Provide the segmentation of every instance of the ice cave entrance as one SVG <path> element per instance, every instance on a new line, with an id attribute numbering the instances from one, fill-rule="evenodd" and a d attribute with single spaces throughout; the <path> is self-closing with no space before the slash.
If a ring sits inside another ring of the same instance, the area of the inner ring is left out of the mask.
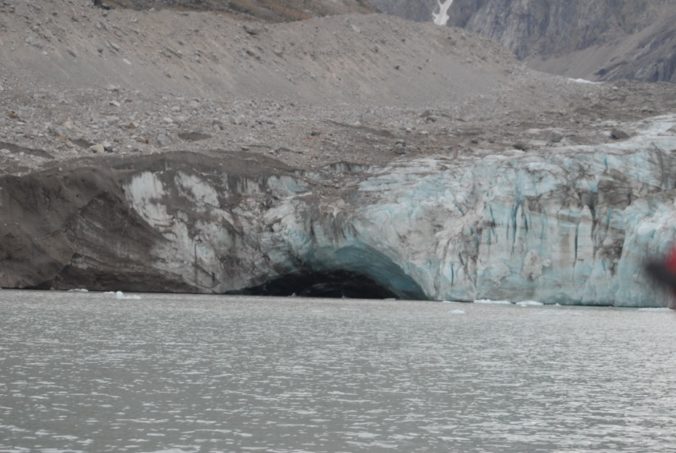
<path id="1" fill-rule="evenodd" d="M 285 275 L 277 276 L 258 286 L 246 289 L 242 293 L 250 295 L 316 297 L 330 298 L 385 299 L 392 298 L 414 300 L 424 300 L 428 299 L 420 286 L 397 265 L 383 254 L 367 247 L 346 247 L 338 250 L 318 249 L 308 255 L 300 269 Z"/>

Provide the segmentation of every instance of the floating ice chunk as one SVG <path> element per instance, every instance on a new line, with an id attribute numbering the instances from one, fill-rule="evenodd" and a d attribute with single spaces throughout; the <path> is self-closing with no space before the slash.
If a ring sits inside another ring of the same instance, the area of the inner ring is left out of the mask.
<path id="1" fill-rule="evenodd" d="M 638 311 L 645 312 L 663 312 L 667 313 L 668 312 L 672 312 L 672 310 L 666 307 L 647 307 L 643 308 L 639 308 Z"/>
<path id="2" fill-rule="evenodd" d="M 474 301 L 475 304 L 481 304 L 502 305 L 511 305 L 512 303 L 511 301 L 505 300 L 497 300 L 483 299 L 479 299 Z"/>
<path id="3" fill-rule="evenodd" d="M 516 303 L 516 305 L 523 307 L 534 306 L 541 306 L 545 305 L 541 302 L 537 301 L 528 300 L 526 301 L 521 301 Z"/>
<path id="4" fill-rule="evenodd" d="M 453 315 L 464 315 L 465 313 L 465 311 L 460 309 L 454 309 L 449 312 L 449 313 Z"/>
<path id="5" fill-rule="evenodd" d="M 86 289 L 82 288 L 74 288 L 76 289 L 71 289 L 66 292 L 75 293 L 85 293 L 90 292 Z"/>
<path id="6" fill-rule="evenodd" d="M 127 295 L 125 294 L 121 291 L 116 291 L 115 294 L 116 299 L 121 300 L 140 300 L 141 298 L 140 296 L 136 295 Z"/>

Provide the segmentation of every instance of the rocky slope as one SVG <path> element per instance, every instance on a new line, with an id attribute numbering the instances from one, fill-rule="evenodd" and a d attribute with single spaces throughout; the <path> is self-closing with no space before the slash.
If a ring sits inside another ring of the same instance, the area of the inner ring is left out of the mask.
<path id="1" fill-rule="evenodd" d="M 451 7 L 449 25 L 459 26 L 495 40 L 513 51 L 518 58 L 527 60 L 532 67 L 567 76 L 603 80 L 631 79 L 649 81 L 676 81 L 676 54 L 673 49 L 676 44 L 676 2 L 672 0 L 600 0 L 591 2 L 584 0 L 455 0 Z M 435 0 L 400 1 L 371 0 L 372 4 L 386 12 L 415 20 L 430 21 L 437 4 Z"/>
<path id="2" fill-rule="evenodd" d="M 374 12 L 374 8 L 362 0 L 314 0 L 310 1 L 298 0 L 287 0 L 282 2 L 270 0 L 106 0 L 101 2 L 104 7 L 145 9 L 156 8 L 173 8 L 185 10 L 207 11 L 227 13 L 242 18 L 252 18 L 265 21 L 277 22 L 308 19 L 312 17 L 339 14 Z"/>
<path id="3" fill-rule="evenodd" d="M 120 290 L 326 294 L 364 286 L 368 293 L 418 299 L 536 298 L 545 302 L 655 306 L 667 301 L 646 284 L 640 265 L 646 254 L 661 254 L 671 238 L 673 221 L 676 90 L 671 85 L 593 84 L 530 71 L 493 43 L 460 30 L 377 15 L 336 16 L 291 23 L 263 23 L 207 12 L 92 8 L 84 1 L 57 0 L 43 4 L 17 3 L 0 11 L 0 287 Z"/>
<path id="4" fill-rule="evenodd" d="M 468 36 L 466 32 L 418 26 L 397 19 L 380 16 L 340 16 L 272 26 L 240 21 L 216 14 L 165 10 L 149 12 L 122 10 L 105 11 L 81 6 L 87 2 L 80 0 L 80 8 L 62 9 L 55 1 L 44 4 L 21 3 L 0 17 L 0 27 L 3 31 L 0 53 L 6 84 L 15 84 L 27 91 L 44 87 L 53 90 L 113 87 L 155 94 L 178 93 L 185 97 L 234 98 L 254 98 L 285 101 L 296 100 L 312 103 L 341 102 L 412 106 L 460 103 L 481 93 L 506 92 L 518 83 L 510 74 L 518 70 L 517 64 L 497 46 Z"/>
<path id="5" fill-rule="evenodd" d="M 454 146 L 466 147 L 480 140 L 491 147 L 517 142 L 518 130 L 503 128 L 517 110 L 523 120 L 537 125 L 544 116 L 558 116 L 572 100 L 582 107 L 601 94 L 622 108 L 631 92 L 615 92 L 560 79 L 553 80 L 525 70 L 498 46 L 455 29 L 446 29 L 375 15 L 340 16 L 273 25 L 238 21 L 227 17 L 199 12 L 102 10 L 86 6 L 84 0 L 77 5 L 69 3 L 20 4 L 1 15 L 0 75 L 3 141 L 14 145 L 4 147 L 5 169 L 35 168 L 50 160 L 91 155 L 92 151 L 137 154 L 168 150 L 216 148 L 245 149 L 280 157 L 299 166 L 320 165 L 343 158 L 369 163 L 385 161 L 404 153 Z M 577 120 L 593 121 L 597 113 L 579 115 Z M 589 134 L 570 132 L 571 141 Z M 620 118 L 626 114 L 613 108 Z"/>

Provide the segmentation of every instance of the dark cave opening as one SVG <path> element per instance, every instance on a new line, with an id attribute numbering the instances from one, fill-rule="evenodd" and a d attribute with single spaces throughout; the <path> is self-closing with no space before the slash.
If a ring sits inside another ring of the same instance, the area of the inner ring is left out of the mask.
<path id="1" fill-rule="evenodd" d="M 342 270 L 299 273 L 289 274 L 276 278 L 258 286 L 239 291 L 238 294 L 249 295 L 286 297 L 295 295 L 301 297 L 335 298 L 372 299 L 382 299 L 397 298 L 396 294 L 369 277 L 358 273 Z"/>

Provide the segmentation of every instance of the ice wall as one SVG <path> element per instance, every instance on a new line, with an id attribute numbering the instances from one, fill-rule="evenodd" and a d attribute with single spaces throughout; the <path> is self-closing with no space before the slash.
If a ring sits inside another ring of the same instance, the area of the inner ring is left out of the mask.
<path id="1" fill-rule="evenodd" d="M 304 269 L 323 270 L 340 269 L 365 274 L 403 297 L 467 300 L 481 299 L 538 300 L 548 303 L 631 306 L 659 306 L 668 302 L 665 295 L 653 289 L 640 270 L 646 255 L 662 253 L 676 237 L 675 171 L 676 117 L 661 117 L 636 125 L 641 133 L 626 142 L 589 146 L 551 148 L 537 152 L 509 151 L 486 155 L 471 155 L 454 159 L 443 156 L 397 161 L 384 168 L 329 167 L 318 173 L 299 173 L 287 177 L 239 178 L 225 186 L 220 181 L 224 175 L 211 175 L 211 179 L 182 173 L 172 179 L 153 173 L 138 174 L 125 188 L 130 204 L 168 240 L 156 247 L 156 264 L 208 291 L 224 291 L 253 286 L 280 275 Z M 226 208 L 223 198 L 228 191 L 237 193 L 238 204 Z M 175 204 L 190 208 L 176 214 Z M 179 201 L 163 194 L 178 192 Z M 327 185 L 341 189 L 326 190 Z"/>

